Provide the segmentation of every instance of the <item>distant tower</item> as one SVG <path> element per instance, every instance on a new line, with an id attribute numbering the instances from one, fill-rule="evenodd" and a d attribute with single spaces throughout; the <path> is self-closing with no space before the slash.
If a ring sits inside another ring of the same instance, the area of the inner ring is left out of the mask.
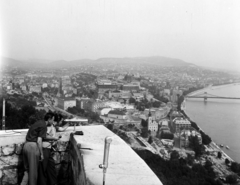
<path id="1" fill-rule="evenodd" d="M 62 97 L 62 78 L 60 78 L 60 81 L 58 90 L 57 97 Z"/>

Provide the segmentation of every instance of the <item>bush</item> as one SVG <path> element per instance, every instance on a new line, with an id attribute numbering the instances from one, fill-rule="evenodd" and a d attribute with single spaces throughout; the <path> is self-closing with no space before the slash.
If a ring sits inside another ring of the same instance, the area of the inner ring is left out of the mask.
<path id="1" fill-rule="evenodd" d="M 141 136 L 145 138 L 149 137 L 148 136 L 148 130 L 145 126 L 144 128 L 142 128 L 141 132 Z"/>
<path id="2" fill-rule="evenodd" d="M 233 174 L 229 175 L 226 177 L 226 182 L 231 184 L 235 184 L 237 181 L 237 175 Z"/>
<path id="3" fill-rule="evenodd" d="M 220 152 L 218 152 L 218 158 L 221 159 L 222 157 L 222 153 Z"/>
<path id="4" fill-rule="evenodd" d="M 228 158 L 225 159 L 225 163 L 227 166 L 230 162 Z"/>
<path id="5" fill-rule="evenodd" d="M 113 130 L 113 124 L 108 124 L 107 127 L 109 130 Z"/>
<path id="6" fill-rule="evenodd" d="M 240 164 L 236 162 L 232 162 L 231 166 L 231 170 L 236 173 L 239 173 L 240 171 Z"/>
<path id="7" fill-rule="evenodd" d="M 173 152 L 172 150 L 171 156 L 170 154 L 171 160 L 178 159 L 180 155 L 179 154 L 175 149 Z"/>
<path id="8" fill-rule="evenodd" d="M 141 123 L 142 127 L 147 127 L 148 125 L 148 121 L 143 119 L 142 118 Z"/>
<path id="9" fill-rule="evenodd" d="M 153 140 L 151 135 L 148 140 L 148 143 L 151 144 L 152 144 Z"/>
<path id="10" fill-rule="evenodd" d="M 173 160 L 166 160 L 162 159 L 159 155 L 155 155 L 150 152 L 151 151 L 145 150 L 138 150 L 140 151 L 136 151 L 140 157 L 141 157 L 157 176 L 160 180 L 161 180 L 162 184 L 171 185 L 221 185 L 221 182 L 219 180 L 215 180 L 216 177 L 212 168 L 206 169 L 201 165 L 199 164 L 194 164 L 192 168 L 189 167 L 184 161 L 173 156 Z"/>

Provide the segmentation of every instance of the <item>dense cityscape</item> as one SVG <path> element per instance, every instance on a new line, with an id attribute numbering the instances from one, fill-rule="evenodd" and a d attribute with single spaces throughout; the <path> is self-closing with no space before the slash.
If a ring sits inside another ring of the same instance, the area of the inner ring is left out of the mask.
<path id="1" fill-rule="evenodd" d="M 134 59 L 128 59 L 123 62 L 119 59 L 99 59 L 99 61 L 80 62 L 76 65 L 72 64 L 64 67 L 51 65 L 47 67 L 25 67 L 9 65 L 1 69 L 1 102 L 6 99 L 6 129 L 20 129 L 27 128 L 37 120 L 42 118 L 47 111 L 59 112 L 67 119 L 75 118 L 85 120 L 80 125 L 103 125 L 123 139 L 145 161 L 158 177 L 163 184 L 232 184 L 239 181 L 240 165 L 224 153 L 219 146 L 214 143 L 211 138 L 198 127 L 184 112 L 184 99 L 187 94 L 205 87 L 236 83 L 240 83 L 240 75 L 232 72 L 224 72 L 201 67 L 180 61 L 175 61 L 170 66 L 168 61 L 159 65 L 155 62 L 162 59 L 156 58 L 149 63 L 152 58 Z M 1 103 L 1 113 L 3 108 Z"/>

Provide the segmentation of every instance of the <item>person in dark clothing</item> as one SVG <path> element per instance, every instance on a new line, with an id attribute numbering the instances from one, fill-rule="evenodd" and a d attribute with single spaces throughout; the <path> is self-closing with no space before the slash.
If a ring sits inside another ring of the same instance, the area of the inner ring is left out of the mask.
<path id="1" fill-rule="evenodd" d="M 46 135 L 47 131 L 47 124 L 51 124 L 54 120 L 54 114 L 52 113 L 48 113 L 44 116 L 44 120 L 38 121 L 32 125 L 28 131 L 26 138 L 26 141 L 23 148 L 23 161 L 25 170 L 25 174 L 22 181 L 21 185 L 24 185 L 28 183 L 28 185 L 37 185 L 39 161 L 43 161 L 44 159 L 44 155 L 42 147 L 42 141 L 44 138 L 50 140 L 57 140 L 57 138 L 53 137 L 48 137 L 48 139 Z"/>
<path id="2" fill-rule="evenodd" d="M 44 159 L 39 165 L 39 169 L 38 173 L 39 177 L 38 180 L 38 185 L 55 185 L 57 182 L 57 176 L 55 166 L 55 162 L 53 158 L 52 151 L 52 146 L 54 143 L 44 140 L 43 143 L 43 149 Z M 47 137 L 56 137 L 56 131 L 63 131 L 67 128 L 66 126 L 62 127 L 56 126 L 59 125 L 63 120 L 63 118 L 61 114 L 54 114 L 54 121 L 50 124 L 48 125 L 47 130 Z"/>

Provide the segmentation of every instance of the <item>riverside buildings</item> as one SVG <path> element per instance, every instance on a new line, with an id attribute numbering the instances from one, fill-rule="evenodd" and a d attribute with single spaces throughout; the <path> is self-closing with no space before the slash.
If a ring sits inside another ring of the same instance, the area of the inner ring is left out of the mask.
<path id="1" fill-rule="evenodd" d="M 179 131 L 186 129 L 184 130 L 189 130 L 191 128 L 191 124 L 190 121 L 186 120 L 188 119 L 180 118 L 176 118 L 172 121 L 173 123 L 173 125 L 175 132 L 181 132 Z"/>

